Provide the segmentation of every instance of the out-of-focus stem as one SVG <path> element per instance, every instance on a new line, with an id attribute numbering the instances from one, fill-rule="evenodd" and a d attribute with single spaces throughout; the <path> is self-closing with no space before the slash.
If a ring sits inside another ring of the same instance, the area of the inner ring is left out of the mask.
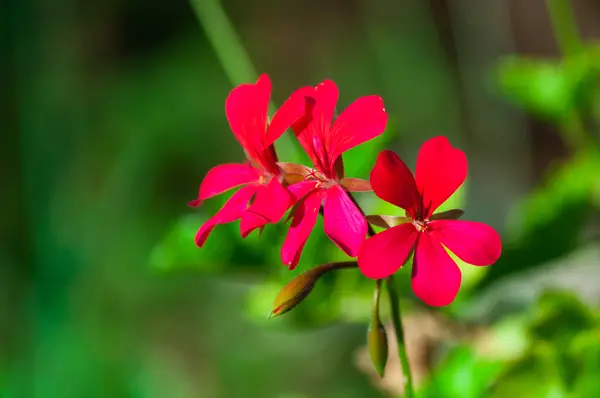
<path id="1" fill-rule="evenodd" d="M 399 297 L 393 280 L 393 276 L 389 276 L 386 280 L 386 284 L 389 298 L 393 325 L 397 342 L 399 360 L 400 360 L 403 376 L 404 396 L 407 398 L 415 398 L 414 390 L 410 366 L 407 354 L 404 333 L 402 324 L 400 307 L 399 302 Z M 347 192 L 349 196 L 364 216 L 364 212 L 350 192 Z M 374 236 L 376 233 L 370 224 L 368 224 L 368 236 Z M 382 282 L 377 281 L 378 287 Z"/>
<path id="2" fill-rule="evenodd" d="M 401 365 L 403 377 L 404 396 L 407 398 L 415 398 L 414 390 L 409 361 L 406 350 L 405 339 L 401 318 L 401 314 L 399 302 L 399 298 L 393 278 L 393 276 L 389 276 L 386 280 L 387 289 L 390 303 L 393 324 L 397 342 L 398 354 Z"/>
<path id="3" fill-rule="evenodd" d="M 211 44 L 228 78 L 234 86 L 255 81 L 258 75 L 248 54 L 219 0 L 190 0 L 197 18 L 204 29 Z M 301 149 L 299 142 L 291 135 L 285 134 L 278 139 L 277 148 L 280 155 L 290 159 L 296 158 Z M 269 112 L 272 116 L 276 109 L 272 101 L 269 104 Z"/>
<path id="4" fill-rule="evenodd" d="M 571 5 L 570 0 L 547 0 L 547 7 L 555 36 L 561 51 L 566 56 L 578 54 L 583 52 L 584 47 L 579 34 Z"/>
<path id="5" fill-rule="evenodd" d="M 192 5 L 198 19 L 206 32 L 207 36 L 213 47 L 230 81 L 234 85 L 251 82 L 256 79 L 258 74 L 254 68 L 249 56 L 246 52 L 239 37 L 220 4 L 219 0 L 191 0 Z"/>

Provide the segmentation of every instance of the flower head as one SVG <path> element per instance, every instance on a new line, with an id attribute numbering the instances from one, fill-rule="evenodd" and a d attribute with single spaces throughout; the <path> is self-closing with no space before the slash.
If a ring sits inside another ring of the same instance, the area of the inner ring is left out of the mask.
<path id="1" fill-rule="evenodd" d="M 461 271 L 446 251 L 446 248 L 467 263 L 478 266 L 491 265 L 499 259 L 502 246 L 499 235 L 493 228 L 483 223 L 448 219 L 444 213 L 434 214 L 435 210 L 453 194 L 465 180 L 467 173 L 467 162 L 465 153 L 451 146 L 446 137 L 436 137 L 424 143 L 419 152 L 415 177 L 395 153 L 390 151 L 381 152 L 371 173 L 370 180 L 373 190 L 380 198 L 405 210 L 408 217 L 390 217 L 386 217 L 390 228 L 366 240 L 358 255 L 359 268 L 365 276 L 375 279 L 384 278 L 396 272 L 405 262 L 414 248 L 414 256 L 412 272 L 412 285 L 414 293 L 426 303 L 433 306 L 443 306 L 451 303 L 458 292 L 461 281 Z"/>
<path id="2" fill-rule="evenodd" d="M 244 237 L 254 230 L 267 224 L 279 221 L 291 204 L 292 199 L 288 191 L 283 187 L 281 171 L 277 164 L 278 159 L 274 149 L 273 144 L 283 133 L 305 113 L 305 99 L 297 94 L 290 97 L 279 109 L 270 122 L 268 120 L 268 107 L 271 91 L 271 83 L 268 75 L 261 75 L 256 84 L 242 84 L 233 89 L 226 100 L 225 109 L 232 132 L 244 150 L 248 159 L 246 163 L 237 163 L 223 164 L 210 169 L 202 182 L 197 199 L 189 203 L 193 206 L 198 206 L 205 200 L 235 187 L 242 186 L 211 219 L 202 225 L 195 237 L 196 244 L 201 248 L 215 225 L 231 222 L 241 218 L 241 235 Z"/>
<path id="3" fill-rule="evenodd" d="M 387 115 L 381 98 L 377 96 L 367 96 L 357 99 L 332 122 L 338 96 L 338 89 L 333 81 L 325 81 L 315 87 L 299 89 L 296 93 L 306 98 L 311 98 L 311 116 L 306 123 L 298 123 L 292 126 L 301 144 L 314 164 L 312 169 L 297 165 L 281 164 L 287 175 L 299 176 L 301 181 L 290 186 L 289 190 L 297 202 L 292 214 L 293 218 L 290 229 L 281 251 L 282 261 L 293 269 L 297 265 L 304 245 L 317 220 L 319 209 L 323 205 L 325 234 L 349 256 L 356 256 L 367 231 L 367 224 L 363 215 L 349 196 L 346 191 L 369 191 L 370 187 L 367 181 L 344 177 L 342 153 L 383 133 L 387 123 Z"/>

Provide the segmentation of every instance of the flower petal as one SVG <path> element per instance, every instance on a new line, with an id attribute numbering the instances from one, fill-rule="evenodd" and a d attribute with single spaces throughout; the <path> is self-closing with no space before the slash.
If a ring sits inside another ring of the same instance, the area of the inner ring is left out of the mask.
<path id="1" fill-rule="evenodd" d="M 209 170 L 202 182 L 200 186 L 198 197 L 196 202 L 200 202 L 206 199 L 217 195 L 237 186 L 255 181 L 259 178 L 260 171 L 247 164 L 221 164 Z"/>
<path id="2" fill-rule="evenodd" d="M 323 205 L 324 209 L 324 229 L 327 236 L 349 256 L 354 257 L 358 254 L 358 251 L 365 238 L 368 226 L 364 216 L 340 185 L 333 185 L 331 188 L 327 189 Z"/>
<path id="3" fill-rule="evenodd" d="M 241 215 L 240 226 L 240 233 L 242 238 L 246 238 L 249 234 L 255 230 L 255 229 L 264 227 L 265 225 L 269 223 L 267 219 L 255 213 L 246 211 Z"/>
<path id="4" fill-rule="evenodd" d="M 374 279 L 383 279 L 395 273 L 405 263 L 413 248 L 419 234 L 411 223 L 399 225 L 381 232 L 367 239 L 362 245 L 358 254 L 358 264 L 361 271 L 366 277 Z"/>
<path id="5" fill-rule="evenodd" d="M 310 107 L 312 110 L 312 118 L 306 123 L 295 124 L 293 128 L 299 141 L 315 165 L 322 171 L 326 173 L 330 172 L 325 156 L 326 143 L 328 139 L 332 121 L 339 94 L 338 88 L 334 82 L 330 80 L 326 80 L 313 88 L 302 88 L 295 94 L 311 98 Z"/>
<path id="6" fill-rule="evenodd" d="M 468 166 L 466 156 L 462 151 L 453 147 L 445 136 L 439 136 L 431 139 L 425 142 L 420 149 L 418 156 L 415 177 L 419 191 L 423 197 L 423 206 L 427 210 L 423 218 L 427 218 L 460 187 L 466 178 Z"/>
<path id="7" fill-rule="evenodd" d="M 287 189 L 292 196 L 295 203 L 304 197 L 316 188 L 318 181 L 314 180 L 307 180 L 288 186 Z"/>
<path id="8" fill-rule="evenodd" d="M 269 77 L 263 73 L 255 84 L 242 84 L 234 88 L 230 93 L 226 100 L 226 115 L 233 133 L 240 144 L 253 158 L 257 152 L 261 152 L 266 148 L 263 144 L 266 137 L 268 104 L 270 99 L 271 89 L 271 83 Z"/>
<path id="9" fill-rule="evenodd" d="M 313 191 L 301 200 L 296 208 L 290 228 L 281 249 L 281 254 L 282 262 L 287 265 L 290 269 L 294 269 L 298 264 L 302 250 L 315 224 L 318 217 L 318 213 L 323 197 L 323 190 L 318 189 Z"/>
<path id="10" fill-rule="evenodd" d="M 388 202 L 406 210 L 414 217 L 420 206 L 420 199 L 415 180 L 411 172 L 405 164 L 395 152 L 385 150 L 379 153 L 374 167 L 370 175 L 371 186 L 378 197 Z"/>
<path id="11" fill-rule="evenodd" d="M 250 185 L 242 188 L 231 196 L 231 197 L 222 207 L 218 212 L 201 226 L 196 235 L 195 239 L 197 247 L 202 247 L 215 225 L 232 222 L 240 218 L 247 208 L 248 203 L 259 187 L 258 185 Z"/>
<path id="12" fill-rule="evenodd" d="M 280 136 L 303 116 L 308 116 L 309 109 L 312 110 L 312 104 L 308 106 L 304 93 L 308 90 L 312 90 L 312 87 L 303 87 L 292 94 L 281 106 L 276 112 L 268 126 L 264 145 L 267 146 L 273 144 Z"/>
<path id="13" fill-rule="evenodd" d="M 461 282 L 461 272 L 457 265 L 451 258 L 437 238 L 431 234 L 427 233 L 421 233 L 415 250 L 412 273 L 412 287 L 415 294 L 428 305 L 433 306 L 444 306 L 452 303 L 459 290 Z"/>
<path id="14" fill-rule="evenodd" d="M 431 232 L 438 240 L 459 258 L 469 264 L 480 266 L 490 265 L 494 263 L 499 259 L 502 249 L 502 243 L 499 234 L 491 227 L 483 223 L 459 220 L 439 220 L 428 223 Z"/>
<path id="15" fill-rule="evenodd" d="M 359 97 L 343 111 L 335 121 L 330 131 L 330 136 L 327 142 L 327 149 L 329 156 L 330 165 L 344 152 L 383 133 L 387 124 L 388 116 L 385 110 L 382 98 L 374 95 Z"/>
<path id="16" fill-rule="evenodd" d="M 277 223 L 283 216 L 290 207 L 292 203 L 292 196 L 281 184 L 275 177 L 267 186 L 263 186 L 258 190 L 252 203 L 242 217 L 240 225 L 242 237 L 245 237 L 255 229 L 270 223 Z"/>

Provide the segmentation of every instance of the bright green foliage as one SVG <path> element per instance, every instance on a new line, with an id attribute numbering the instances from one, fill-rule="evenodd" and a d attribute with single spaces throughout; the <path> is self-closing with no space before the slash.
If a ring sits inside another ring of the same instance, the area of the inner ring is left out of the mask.
<path id="1" fill-rule="evenodd" d="M 553 121 L 562 122 L 569 118 L 582 105 L 588 103 L 597 85 L 600 74 L 600 68 L 588 53 L 561 61 L 512 57 L 504 59 L 498 66 L 498 82 L 502 94 L 519 106 L 528 111 Z"/>

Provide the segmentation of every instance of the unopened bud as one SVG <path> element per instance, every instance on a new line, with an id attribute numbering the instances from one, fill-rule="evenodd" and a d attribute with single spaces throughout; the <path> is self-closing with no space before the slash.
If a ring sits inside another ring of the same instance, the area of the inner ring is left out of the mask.
<path id="1" fill-rule="evenodd" d="M 388 355 L 388 350 L 387 335 L 385 329 L 381 323 L 377 324 L 370 324 L 368 332 L 368 346 L 371 360 L 380 377 L 383 377 Z"/>
<path id="2" fill-rule="evenodd" d="M 356 268 L 357 264 L 355 260 L 348 262 L 341 262 L 324 264 L 309 270 L 295 277 L 278 293 L 274 301 L 272 310 L 270 314 L 271 318 L 285 314 L 305 299 L 312 290 L 314 286 L 321 276 L 330 271 L 345 268 Z"/>
<path id="3" fill-rule="evenodd" d="M 377 280 L 376 288 L 374 294 L 374 302 L 372 312 L 371 322 L 369 326 L 367 338 L 369 351 L 372 362 L 380 377 L 383 377 L 388 356 L 388 345 L 386 332 L 380 320 L 379 313 L 379 306 L 381 286 L 381 280 Z"/>
<path id="4" fill-rule="evenodd" d="M 312 290 L 318 278 L 322 275 L 321 271 L 316 268 L 298 275 L 294 278 L 278 293 L 274 301 L 270 317 L 274 317 L 282 315 L 289 311 L 305 299 Z"/>

